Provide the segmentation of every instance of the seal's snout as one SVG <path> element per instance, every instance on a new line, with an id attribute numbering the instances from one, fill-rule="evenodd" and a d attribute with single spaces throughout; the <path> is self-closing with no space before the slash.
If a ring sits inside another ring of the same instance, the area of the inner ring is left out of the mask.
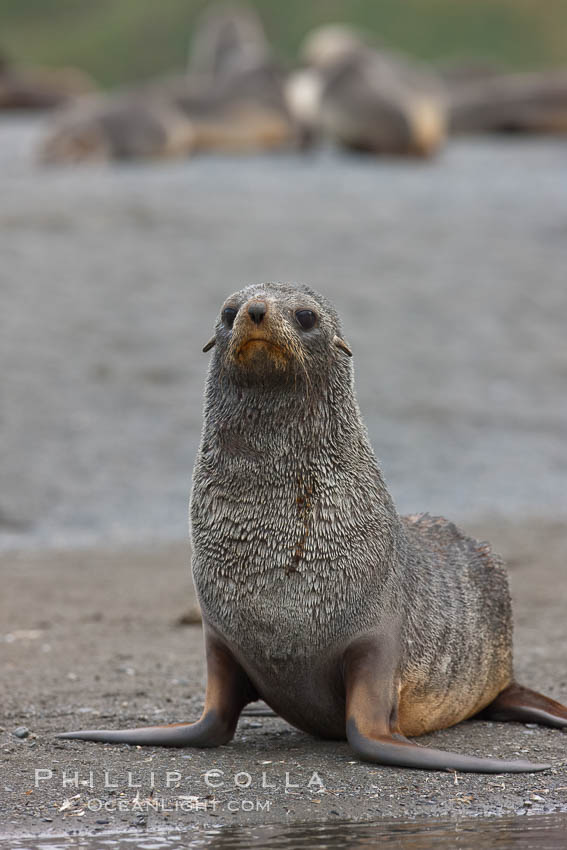
<path id="1" fill-rule="evenodd" d="M 228 348 L 228 358 L 247 376 L 247 380 L 255 377 L 264 380 L 271 375 L 288 372 L 293 360 L 301 355 L 288 325 L 289 319 L 278 300 L 257 292 L 245 301 L 238 310 L 234 309 L 232 324 L 229 328 L 231 333 Z"/>
<path id="2" fill-rule="evenodd" d="M 247 312 L 250 318 L 256 325 L 260 325 L 264 318 L 266 314 L 267 310 L 267 306 L 265 302 L 261 301 L 252 301 L 248 306 Z"/>

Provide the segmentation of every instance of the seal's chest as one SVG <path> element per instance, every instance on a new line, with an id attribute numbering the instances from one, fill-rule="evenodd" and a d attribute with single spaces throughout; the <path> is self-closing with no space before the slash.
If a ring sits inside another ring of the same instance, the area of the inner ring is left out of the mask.
<path id="1" fill-rule="evenodd" d="M 339 630 L 334 627 L 333 618 L 329 616 L 329 601 L 320 585 L 304 573 L 287 574 L 284 570 L 271 570 L 260 573 L 227 577 L 217 574 L 213 581 L 209 576 L 200 576 L 198 568 L 195 572 L 195 582 L 205 616 L 229 641 L 247 655 L 253 655 L 267 665 L 276 668 L 299 656 L 306 658 L 340 637 Z"/>
<path id="2" fill-rule="evenodd" d="M 266 665 L 274 670 L 287 665 L 290 661 L 299 657 L 306 659 L 317 653 L 320 645 L 320 634 L 311 612 L 305 610 L 298 610 L 286 604 L 276 605 L 272 599 L 259 602 L 249 609 L 243 608 L 235 619 L 236 631 L 235 637 L 241 644 L 243 649 L 253 652 L 256 658 L 261 659 Z"/>

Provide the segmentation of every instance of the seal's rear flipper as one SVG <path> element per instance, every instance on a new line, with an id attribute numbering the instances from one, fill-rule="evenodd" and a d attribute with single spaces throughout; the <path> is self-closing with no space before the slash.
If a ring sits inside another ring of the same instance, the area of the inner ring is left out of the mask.
<path id="1" fill-rule="evenodd" d="M 433 770 L 445 770 L 484 773 L 513 773 L 542 771 L 550 768 L 551 764 L 533 763 L 522 760 L 504 760 L 471 756 L 419 746 L 398 734 L 370 738 L 363 735 L 358 731 L 356 724 L 352 718 L 347 722 L 347 738 L 355 753 L 363 760 L 385 765 Z"/>
<path id="2" fill-rule="evenodd" d="M 62 739 L 91 741 L 105 743 L 126 743 L 132 745 L 161 746 L 168 747 L 214 747 L 228 742 L 232 736 L 233 729 L 222 722 L 213 709 L 197 722 L 190 723 L 129 729 L 107 730 L 83 730 L 58 734 L 57 738 Z"/>
<path id="3" fill-rule="evenodd" d="M 242 716 L 263 717 L 278 717 L 277 713 L 272 709 L 263 701 L 259 700 L 243 709 L 241 713 Z"/>
<path id="4" fill-rule="evenodd" d="M 492 703 L 490 703 L 477 717 L 499 721 L 516 721 L 526 723 L 536 723 L 558 728 L 567 727 L 567 706 L 560 703 L 537 692 L 512 682 Z"/>

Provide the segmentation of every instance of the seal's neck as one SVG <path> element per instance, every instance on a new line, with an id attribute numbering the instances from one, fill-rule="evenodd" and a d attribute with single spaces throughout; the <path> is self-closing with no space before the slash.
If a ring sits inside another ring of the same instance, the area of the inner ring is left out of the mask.
<path id="1" fill-rule="evenodd" d="M 259 459 L 263 456 L 271 463 L 275 457 L 287 456 L 291 461 L 307 457 L 313 461 L 329 452 L 335 454 L 348 445 L 356 444 L 371 454 L 350 380 L 343 378 L 326 384 L 288 381 L 280 384 L 240 386 L 218 375 L 208 382 L 205 410 L 203 442 L 234 455 L 242 454 Z"/>
<path id="2" fill-rule="evenodd" d="M 201 446 L 195 468 L 191 509 L 193 548 L 193 575 L 206 618 L 233 640 L 265 645 L 273 653 L 299 652 L 302 647 L 325 647 L 366 626 L 369 600 L 386 608 L 395 604 L 389 586 L 401 558 L 404 542 L 400 522 L 366 435 L 350 381 L 342 378 L 342 387 L 335 384 L 300 389 L 239 387 L 209 375 Z"/>

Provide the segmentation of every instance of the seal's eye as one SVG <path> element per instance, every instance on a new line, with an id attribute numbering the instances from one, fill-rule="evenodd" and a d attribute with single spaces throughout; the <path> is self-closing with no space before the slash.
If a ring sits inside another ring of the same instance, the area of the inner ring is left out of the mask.
<path id="1" fill-rule="evenodd" d="M 305 330 L 309 330 L 313 328 L 316 322 L 317 318 L 316 314 L 310 310 L 299 310 L 294 314 L 297 320 L 301 327 Z"/>
<path id="2" fill-rule="evenodd" d="M 233 325 L 238 311 L 234 308 L 230 307 L 226 307 L 222 313 L 222 319 L 225 325 L 230 329 L 231 329 Z"/>

